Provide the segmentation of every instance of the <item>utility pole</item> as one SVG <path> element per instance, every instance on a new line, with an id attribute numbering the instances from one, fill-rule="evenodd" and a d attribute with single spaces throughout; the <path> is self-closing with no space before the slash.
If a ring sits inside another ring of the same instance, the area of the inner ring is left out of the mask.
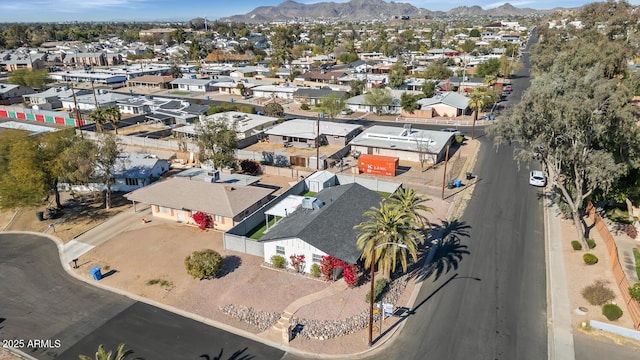
<path id="1" fill-rule="evenodd" d="M 99 104 L 97 100 L 96 92 L 94 86 L 94 82 L 92 79 L 91 84 L 92 89 L 94 100 L 94 101 L 96 109 L 97 111 L 99 108 Z"/>
<path id="2" fill-rule="evenodd" d="M 443 201 L 444 199 L 444 195 L 446 179 L 446 172 L 447 164 L 449 156 L 450 143 L 448 143 L 447 146 L 445 160 L 443 176 L 442 191 L 442 193 L 441 197 Z"/>
<path id="3" fill-rule="evenodd" d="M 319 170 L 319 164 L 320 158 L 319 158 L 320 138 L 320 115 L 318 115 L 317 122 L 317 127 L 316 131 L 317 135 L 316 140 L 316 170 Z"/>
<path id="4" fill-rule="evenodd" d="M 85 138 L 83 137 L 82 126 L 82 121 L 79 110 L 75 93 L 73 85 L 73 83 L 71 83 L 70 86 L 70 88 L 72 92 L 76 114 L 77 119 L 78 127 L 80 131 L 81 138 Z"/>

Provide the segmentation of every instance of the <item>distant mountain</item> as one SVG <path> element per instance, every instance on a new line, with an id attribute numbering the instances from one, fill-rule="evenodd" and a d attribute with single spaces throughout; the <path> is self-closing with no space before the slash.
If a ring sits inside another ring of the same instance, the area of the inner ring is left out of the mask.
<path id="1" fill-rule="evenodd" d="M 261 6 L 244 15 L 236 15 L 220 19 L 221 21 L 259 23 L 303 19 L 318 19 L 349 20 L 353 21 L 408 17 L 413 19 L 429 17 L 429 18 L 446 16 L 459 17 L 488 16 L 512 16 L 541 15 L 549 13 L 555 10 L 539 10 L 527 8 L 517 8 L 508 3 L 502 5 L 498 7 L 486 10 L 478 6 L 463 6 L 452 9 L 447 12 L 435 11 L 419 8 L 407 3 L 393 2 L 386 2 L 382 0 L 352 0 L 345 3 L 325 2 L 310 4 L 299 3 L 293 0 L 287 0 L 276 6 Z"/>

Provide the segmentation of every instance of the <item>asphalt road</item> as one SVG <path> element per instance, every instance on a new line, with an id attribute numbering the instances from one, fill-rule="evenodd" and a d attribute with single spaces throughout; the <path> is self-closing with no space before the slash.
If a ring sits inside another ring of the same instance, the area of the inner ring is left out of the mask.
<path id="1" fill-rule="evenodd" d="M 35 235 L 0 234 L 0 282 L 2 289 L 0 300 L 0 341 L 14 344 L 16 348 L 38 359 L 77 359 L 79 354 L 94 354 L 100 343 L 111 349 L 123 342 L 139 356 L 150 360 L 157 359 L 277 359 L 283 356 L 283 351 L 163 310 L 91 286 L 68 275 L 61 266 L 57 249 L 52 241 Z M 49 340 L 49 344 L 38 348 L 28 347 L 28 340 Z"/>

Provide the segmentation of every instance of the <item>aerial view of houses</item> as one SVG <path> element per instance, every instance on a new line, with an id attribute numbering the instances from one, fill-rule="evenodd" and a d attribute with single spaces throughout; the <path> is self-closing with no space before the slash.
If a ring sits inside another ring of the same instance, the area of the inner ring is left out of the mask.
<path id="1" fill-rule="evenodd" d="M 535 9 L 479 2 L 454 8 L 421 8 L 421 1 L 354 0 L 338 2 L 273 1 L 237 4 L 117 2 L 71 4 L 68 10 L 27 1 L 24 9 L 0 4 L 0 274 L 6 294 L 0 298 L 0 359 L 89 359 L 94 358 L 206 359 L 348 358 L 634 359 L 640 349 L 640 230 L 638 67 L 638 6 L 622 1 L 537 4 Z"/>

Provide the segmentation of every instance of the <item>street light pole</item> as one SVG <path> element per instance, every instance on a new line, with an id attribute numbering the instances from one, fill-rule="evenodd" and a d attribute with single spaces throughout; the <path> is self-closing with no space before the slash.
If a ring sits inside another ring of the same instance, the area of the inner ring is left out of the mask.
<path id="1" fill-rule="evenodd" d="M 374 296 L 374 292 L 375 258 L 375 249 L 389 244 L 397 246 L 406 249 L 407 245 L 399 243 L 390 242 L 386 242 L 381 244 L 376 245 L 375 238 L 372 239 L 371 262 L 370 266 L 371 268 L 371 272 L 370 276 L 371 278 L 370 293 L 370 297 L 369 301 L 370 305 L 369 318 L 369 346 L 371 346 L 373 342 L 373 310 Z M 382 308 L 381 311 L 385 311 Z M 381 328 L 382 330 L 382 323 Z"/>
<path id="2" fill-rule="evenodd" d="M 446 179 L 446 169 L 449 156 L 449 152 L 450 144 L 448 143 L 447 145 L 445 161 L 444 166 L 443 178 L 442 189 L 442 194 L 441 198 L 444 200 L 445 185 Z"/>

